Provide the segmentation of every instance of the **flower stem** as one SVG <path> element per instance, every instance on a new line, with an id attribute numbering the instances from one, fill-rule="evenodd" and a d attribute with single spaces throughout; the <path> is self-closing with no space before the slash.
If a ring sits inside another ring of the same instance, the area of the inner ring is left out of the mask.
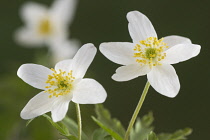
<path id="1" fill-rule="evenodd" d="M 78 103 L 75 103 L 76 107 L 76 111 L 78 124 L 78 140 L 81 140 L 82 130 L 82 123 L 81 116 L 80 107 Z"/>
<path id="2" fill-rule="evenodd" d="M 128 140 L 129 138 L 130 132 L 134 124 L 140 110 L 147 94 L 148 90 L 150 86 L 150 82 L 149 84 L 148 80 L 144 88 L 143 92 L 136 108 L 131 119 L 128 127 L 126 132 L 124 140 Z"/>

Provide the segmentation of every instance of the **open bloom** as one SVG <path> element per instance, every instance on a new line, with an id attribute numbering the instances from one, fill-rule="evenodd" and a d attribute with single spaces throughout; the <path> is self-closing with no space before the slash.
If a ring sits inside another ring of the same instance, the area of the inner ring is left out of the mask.
<path id="1" fill-rule="evenodd" d="M 93 104 L 100 103 L 104 102 L 107 96 L 106 92 L 102 86 L 96 81 L 92 79 L 87 78 L 83 78 L 96 53 L 96 49 L 93 44 L 87 44 L 82 46 L 73 59 L 65 60 L 61 61 L 55 65 L 55 69 L 49 69 L 41 65 L 33 64 L 23 64 L 18 70 L 17 75 L 24 81 L 34 87 L 44 90 L 38 94 L 30 100 L 21 112 L 21 117 L 24 119 L 30 119 L 51 111 L 53 121 L 56 122 L 62 120 L 65 116 L 67 112 L 69 104 L 71 100 L 76 103 L 83 104 Z"/>
<path id="2" fill-rule="evenodd" d="M 132 11 L 127 14 L 127 18 L 129 22 L 128 27 L 130 35 L 134 43 L 122 42 L 118 42 L 102 43 L 100 46 L 100 51 L 109 59 L 114 62 L 118 64 L 125 65 L 118 68 L 112 78 L 117 81 L 127 81 L 143 75 L 147 75 L 148 80 L 153 88 L 159 93 L 169 97 L 174 97 L 178 94 L 180 87 L 179 80 L 175 70 L 171 64 L 175 64 L 189 59 L 198 55 L 201 47 L 197 45 L 191 43 L 190 39 L 184 37 L 178 36 L 173 35 L 158 39 L 156 32 L 152 24 L 148 18 L 140 12 L 136 11 Z"/>
<path id="3" fill-rule="evenodd" d="M 24 23 L 25 21 L 25 26 L 21 28 L 16 32 L 15 37 L 16 41 L 25 46 L 40 46 L 45 45 L 54 40 L 66 39 L 68 35 L 68 26 L 72 21 L 74 14 L 75 9 L 77 0 L 55 0 L 51 8 L 47 8 L 46 6 L 42 5 L 32 2 L 28 2 L 23 5 L 20 12 L 20 15 L 23 21 Z"/>

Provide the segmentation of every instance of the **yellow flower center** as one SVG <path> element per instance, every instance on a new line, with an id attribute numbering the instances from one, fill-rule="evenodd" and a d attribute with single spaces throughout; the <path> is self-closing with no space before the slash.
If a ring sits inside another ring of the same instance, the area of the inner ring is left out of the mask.
<path id="1" fill-rule="evenodd" d="M 71 91 L 73 87 L 72 83 L 74 82 L 75 77 L 72 76 L 72 69 L 69 73 L 65 73 L 67 72 L 61 70 L 60 68 L 58 73 L 57 71 L 56 71 L 52 68 L 51 70 L 55 73 L 53 73 L 50 75 L 48 75 L 48 79 L 47 79 L 46 83 L 50 85 L 45 87 L 47 89 L 44 91 L 50 94 L 49 97 L 50 98 L 54 96 L 57 97 L 60 95 L 66 95 L 71 92 Z"/>
<path id="2" fill-rule="evenodd" d="M 134 46 L 134 50 L 135 52 L 133 57 L 135 57 L 138 64 L 139 62 L 141 66 L 144 65 L 149 65 L 151 69 L 153 66 L 160 65 L 161 65 L 160 61 L 166 58 L 166 53 L 163 53 L 166 48 L 168 48 L 167 44 L 163 42 L 163 38 L 159 39 L 159 40 L 155 37 L 150 37 L 145 40 L 139 41 L 139 44 L 136 44 L 136 46 Z"/>
<path id="3" fill-rule="evenodd" d="M 43 18 L 39 24 L 38 28 L 38 32 L 42 35 L 48 35 L 52 33 L 52 25 L 51 21 L 47 18 L 44 19 Z"/>

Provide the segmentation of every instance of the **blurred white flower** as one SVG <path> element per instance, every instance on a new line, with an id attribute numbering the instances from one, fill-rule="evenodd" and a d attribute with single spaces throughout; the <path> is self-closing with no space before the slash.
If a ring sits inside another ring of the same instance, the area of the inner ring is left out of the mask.
<path id="1" fill-rule="evenodd" d="M 50 43 L 51 44 L 50 47 L 50 52 L 49 52 L 52 57 L 52 59 L 51 59 L 54 64 L 62 60 L 73 58 L 73 57 L 76 53 L 81 45 L 81 44 L 78 40 L 74 39 L 70 39 L 72 40 L 56 40 Z"/>
<path id="2" fill-rule="evenodd" d="M 17 75 L 24 81 L 34 87 L 40 89 L 44 90 L 31 99 L 23 109 L 21 112 L 21 117 L 24 119 L 30 119 L 51 111 L 53 121 L 56 122 L 62 120 L 65 116 L 67 112 L 69 104 L 71 100 L 76 103 L 83 104 L 93 104 L 100 103 L 104 102 L 107 96 L 106 92 L 102 86 L 96 81 L 92 79 L 87 78 L 83 78 L 97 51 L 93 44 L 87 44 L 82 46 L 74 57 L 73 59 L 65 60 L 61 61 L 55 65 L 55 69 L 49 69 L 41 65 L 33 64 L 23 64 L 18 70 Z"/>
<path id="3" fill-rule="evenodd" d="M 128 26 L 130 35 L 134 43 L 122 42 L 118 42 L 102 43 L 100 46 L 100 51 L 109 59 L 114 62 L 118 64 L 125 65 L 118 68 L 112 78 L 117 81 L 127 81 L 143 75 L 147 75 L 148 80 L 153 88 L 159 93 L 169 97 L 174 97 L 179 93 L 180 85 L 179 80 L 175 70 L 171 64 L 178 63 L 189 59 L 198 55 L 201 47 L 197 45 L 191 43 L 190 39 L 183 37 L 174 35 L 165 37 L 158 40 L 156 32 L 152 24 L 148 18 L 140 12 L 136 11 L 132 11 L 127 14 L 127 18 L 129 22 Z"/>
<path id="4" fill-rule="evenodd" d="M 73 19 L 76 6 L 77 0 L 55 0 L 51 8 L 32 2 L 28 2 L 23 5 L 20 12 L 20 15 L 22 19 L 25 24 L 25 26 L 19 29 L 15 34 L 15 40 L 19 43 L 25 46 L 30 47 L 36 47 L 46 45 L 50 42 L 54 40 L 63 40 L 67 39 L 68 35 L 68 26 L 72 21 Z"/>

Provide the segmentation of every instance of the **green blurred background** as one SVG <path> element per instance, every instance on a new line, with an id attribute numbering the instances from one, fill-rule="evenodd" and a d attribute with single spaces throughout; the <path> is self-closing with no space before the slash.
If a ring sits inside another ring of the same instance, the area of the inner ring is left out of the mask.
<path id="1" fill-rule="evenodd" d="M 172 132 L 180 128 L 190 127 L 194 130 L 192 135 L 188 138 L 191 140 L 207 140 L 210 136 L 210 92 L 209 88 L 210 84 L 210 10 L 210 1 L 206 0 L 109 0 L 81 0 L 78 4 L 74 21 L 69 28 L 70 38 L 76 38 L 80 40 L 82 44 L 89 43 L 94 43 L 97 48 L 101 42 L 131 42 L 127 27 L 128 23 L 126 17 L 128 11 L 137 10 L 145 14 L 150 19 L 154 26 L 159 37 L 163 37 L 169 35 L 180 35 L 190 38 L 194 44 L 200 44 L 202 48 L 199 56 L 188 61 L 174 65 L 180 80 L 181 85 L 181 89 L 177 97 L 172 99 L 163 96 L 159 94 L 151 87 L 139 116 L 141 116 L 152 110 L 155 118 L 155 132 Z M 20 112 L 30 98 L 40 91 L 26 84 L 16 76 L 16 72 L 19 66 L 24 63 L 34 63 L 40 56 L 36 54 L 47 54 L 47 48 L 36 48 L 32 49 L 24 48 L 14 42 L 13 34 L 16 29 L 23 25 L 19 15 L 19 10 L 21 6 L 27 0 L 0 0 L 0 96 L 0 140 L 53 140 L 59 138 L 58 134 L 45 119 L 39 117 L 26 128 L 25 125 L 26 121 L 19 117 Z M 116 82 L 111 79 L 112 74 L 119 65 L 115 64 L 107 59 L 98 51 L 97 55 L 89 69 L 86 77 L 93 77 L 103 85 L 107 91 L 108 97 L 104 104 L 111 112 L 113 117 L 120 119 L 126 128 L 146 82 L 146 76 L 141 77 L 127 82 Z M 95 127 L 90 125 L 91 121 L 90 117 L 93 113 L 93 105 L 82 105 L 82 113 L 85 129 L 90 131 L 87 127 Z M 75 118 L 74 107 L 72 103 L 68 112 L 69 116 Z M 49 5 L 53 2 L 49 0 L 35 0 L 33 1 Z"/>

